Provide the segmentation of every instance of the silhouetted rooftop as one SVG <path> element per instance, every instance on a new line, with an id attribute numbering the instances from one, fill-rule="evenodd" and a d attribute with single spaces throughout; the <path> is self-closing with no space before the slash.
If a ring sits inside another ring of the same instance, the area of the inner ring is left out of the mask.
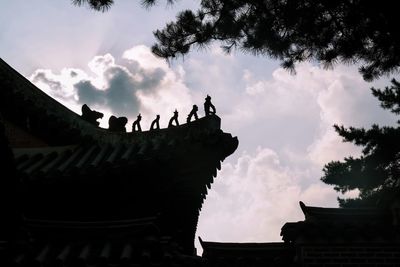
<path id="1" fill-rule="evenodd" d="M 220 263 L 225 263 L 241 266 L 251 265 L 258 266 L 264 266 L 268 263 L 274 266 L 286 266 L 285 263 L 292 263 L 295 253 L 294 248 L 288 244 L 281 242 L 259 243 L 241 243 L 219 242 L 210 242 L 204 241 L 199 237 L 203 252 L 202 257 L 209 262 L 211 266 Z"/>
<path id="2" fill-rule="evenodd" d="M 306 206 L 303 202 L 300 202 L 300 206 L 305 216 L 305 220 L 297 222 L 288 222 L 282 228 L 281 233 L 282 239 L 286 242 L 317 242 L 321 243 L 330 242 L 338 243 L 351 242 L 381 242 L 384 240 L 398 240 L 400 236 L 397 228 L 392 225 L 392 216 L 389 210 L 385 210 L 373 208 L 327 208 Z"/>
<path id="3" fill-rule="evenodd" d="M 146 228 L 153 223 L 160 232 L 160 238 L 168 237 L 175 242 L 179 252 L 188 256 L 194 254 L 194 239 L 199 213 L 208 190 L 221 167 L 221 161 L 234 152 L 238 145 L 238 139 L 220 129 L 221 119 L 215 114 L 184 124 L 170 128 L 139 132 L 117 132 L 102 128 L 84 119 L 44 93 L 0 59 L 0 111 L 7 141 L 10 143 L 14 157 L 20 202 L 19 209 L 25 219 L 20 228 L 25 229 L 40 242 L 32 244 L 30 238 L 17 241 L 35 247 L 32 251 L 16 250 L 33 262 L 38 258 L 46 258 L 45 262 L 53 262 L 60 254 L 64 255 L 68 251 L 67 247 L 72 247 L 75 257 L 81 253 L 87 253 L 87 247 L 93 243 L 96 248 L 93 255 L 101 256 L 100 251 L 120 251 L 114 256 L 113 264 L 119 264 L 117 254 L 124 250 L 124 244 L 135 242 L 147 244 L 142 240 L 125 232 Z M 79 234 L 93 233 L 93 235 L 81 241 Z M 148 217 L 157 218 L 154 222 L 143 222 Z M 64 236 L 59 240 L 53 240 L 58 236 Z M 118 238 L 113 239 L 115 230 Z M 168 247 L 175 246 L 169 242 Z"/>

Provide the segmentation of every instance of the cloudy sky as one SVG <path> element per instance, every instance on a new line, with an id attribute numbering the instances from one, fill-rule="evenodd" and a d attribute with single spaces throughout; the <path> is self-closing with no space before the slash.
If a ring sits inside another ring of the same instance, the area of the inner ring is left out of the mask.
<path id="1" fill-rule="evenodd" d="M 79 114 L 82 103 L 107 114 L 100 125 L 107 127 L 107 120 L 110 114 L 129 117 L 129 126 L 140 111 L 143 117 L 142 128 L 148 128 L 156 114 L 161 114 L 160 126 L 165 127 L 174 110 L 179 109 L 180 121 L 184 121 L 193 104 L 202 107 L 205 95 L 210 94 L 222 121 L 223 130 L 239 137 L 240 144 L 238 150 L 225 161 L 203 207 L 199 222 L 197 235 L 209 241 L 259 242 L 280 241 L 280 229 L 285 222 L 304 219 L 297 202 L 301 200 L 308 205 L 335 207 L 338 194 L 320 181 L 323 165 L 332 160 L 339 160 L 346 156 L 359 154 L 359 149 L 342 141 L 333 130 L 332 124 L 338 124 L 369 127 L 372 123 L 394 125 L 396 118 L 388 112 L 381 109 L 377 100 L 372 97 L 369 88 L 373 86 L 378 88 L 388 84 L 388 77 L 369 83 L 363 81 L 355 66 L 338 65 L 332 70 L 324 70 L 315 63 L 305 63 L 297 66 L 297 75 L 292 75 L 279 67 L 279 63 L 266 58 L 256 57 L 235 52 L 229 55 L 224 54 L 217 44 L 200 51 L 195 51 L 182 60 L 174 61 L 170 64 L 153 56 L 148 48 L 155 42 L 152 32 L 174 18 L 175 14 L 180 10 L 197 6 L 198 1 L 182 1 L 173 7 L 162 4 L 149 10 L 141 8 L 137 1 L 119 1 L 106 13 L 100 13 L 84 8 L 78 8 L 71 5 L 69 0 L 3 1 L 0 13 L 0 57 L 44 91 Z"/>

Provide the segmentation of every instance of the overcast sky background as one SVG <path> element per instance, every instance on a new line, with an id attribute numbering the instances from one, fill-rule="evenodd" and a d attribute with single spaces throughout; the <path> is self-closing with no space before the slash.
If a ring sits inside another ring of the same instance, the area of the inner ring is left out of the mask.
<path id="1" fill-rule="evenodd" d="M 389 85 L 388 77 L 369 83 L 363 81 L 355 66 L 338 65 L 332 70 L 323 70 L 315 63 L 305 63 L 297 66 L 297 75 L 292 75 L 279 67 L 279 63 L 266 58 L 247 55 L 237 52 L 227 55 L 223 53 L 217 44 L 205 50 L 192 52 L 186 58 L 174 61 L 169 65 L 164 61 L 153 56 L 149 49 L 155 41 L 152 32 L 174 18 L 176 13 L 180 10 L 197 6 L 197 1 L 181 1 L 173 7 L 162 5 L 146 10 L 134 1 L 117 0 L 114 6 L 106 14 L 71 5 L 69 0 L 2 1 L 0 12 L 0 57 L 44 91 L 79 114 L 83 103 L 106 114 L 100 125 L 106 128 L 109 114 L 129 117 L 128 130 L 139 112 L 143 115 L 142 128 L 147 129 L 157 113 L 161 115 L 161 127 L 165 127 L 175 108 L 180 112 L 180 123 L 184 122 L 193 104 L 202 107 L 205 95 L 210 94 L 221 118 L 223 130 L 239 137 L 240 144 L 235 154 L 226 159 L 207 197 L 200 216 L 197 235 L 208 241 L 254 242 L 280 241 L 280 229 L 285 222 L 304 219 L 298 204 L 300 200 L 311 206 L 336 207 L 338 194 L 330 187 L 320 182 L 323 165 L 332 160 L 339 160 L 346 156 L 358 154 L 360 149 L 342 141 L 332 129 L 334 123 L 350 126 L 361 126 L 368 127 L 373 123 L 384 125 L 395 125 L 396 117 L 379 107 L 379 102 L 372 97 L 369 88 Z"/>

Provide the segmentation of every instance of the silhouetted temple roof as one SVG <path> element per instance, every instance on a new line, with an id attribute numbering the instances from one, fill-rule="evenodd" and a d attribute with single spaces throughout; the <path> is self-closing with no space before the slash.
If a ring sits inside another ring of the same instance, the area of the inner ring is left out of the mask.
<path id="1" fill-rule="evenodd" d="M 1 86 L 0 95 L 0 110 L 3 116 L 7 121 L 11 121 L 15 125 L 24 128 L 28 127 L 30 131 L 36 134 L 40 138 L 44 139 L 47 145 L 57 146 L 74 144 L 80 142 L 86 138 L 92 139 L 100 142 L 113 144 L 118 143 L 130 144 L 138 141 L 146 141 L 145 139 L 154 139 L 174 136 L 178 138 L 193 138 L 193 129 L 200 129 L 205 127 L 209 130 L 220 130 L 220 119 L 216 116 L 210 116 L 206 118 L 202 118 L 196 121 L 176 127 L 151 131 L 128 133 L 112 132 L 107 129 L 97 127 L 81 118 L 81 116 L 70 110 L 43 92 L 30 82 L 1 59 L 0 60 L 0 82 Z M 186 129 L 191 136 L 183 136 L 178 134 Z M 157 143 L 157 140 L 151 140 L 152 143 Z"/>
<path id="2" fill-rule="evenodd" d="M 247 243 L 225 242 L 214 242 L 204 241 L 200 238 L 200 243 L 203 249 L 203 255 L 207 255 L 207 257 L 211 257 L 214 253 L 218 253 L 218 256 L 222 256 L 222 254 L 229 255 L 233 257 L 240 256 L 236 254 L 239 250 L 241 253 L 240 257 L 244 255 L 242 253 L 254 254 L 256 253 L 258 254 L 267 256 L 266 253 L 273 253 L 284 250 L 289 247 L 284 242 L 258 243 Z"/>
<path id="3" fill-rule="evenodd" d="M 231 266 L 286 266 L 285 263 L 292 263 L 295 252 L 292 246 L 282 242 L 260 243 L 240 243 L 218 242 L 210 242 L 204 241 L 199 237 L 203 252 L 202 257 L 209 262 L 211 266 L 222 263 L 228 266 L 231 264 Z"/>
<path id="4" fill-rule="evenodd" d="M 105 235 L 112 234 L 114 230 L 118 230 L 122 229 L 124 232 L 123 234 L 127 234 L 141 232 L 145 229 L 151 229 L 152 233 L 159 233 L 159 230 L 156 226 L 157 217 L 149 217 L 147 218 L 134 219 L 126 220 L 104 221 L 68 221 L 52 220 L 30 219 L 25 218 L 23 219 L 27 228 L 32 230 L 33 235 L 37 232 L 46 231 L 46 235 L 53 235 L 58 233 L 58 229 L 68 230 L 68 234 L 63 236 L 64 239 L 70 239 L 72 235 L 84 237 L 85 236 L 91 236 L 92 232 L 101 232 Z M 121 231 L 117 233 L 122 235 Z M 60 239 L 60 236 L 56 237 Z"/>
<path id="5" fill-rule="evenodd" d="M 82 144 L 63 146 L 56 146 L 37 148 L 16 148 L 13 150 L 16 159 L 17 169 L 23 177 L 29 177 L 33 179 L 36 177 L 44 178 L 50 176 L 59 175 L 66 176 L 83 172 L 95 175 L 105 169 L 111 167 L 134 165 L 141 161 L 153 158 L 167 160 L 173 157 L 177 149 L 181 149 L 189 142 L 192 146 L 198 144 L 206 146 L 215 145 L 222 142 L 229 140 L 229 137 L 217 132 L 203 131 L 200 129 L 196 131 L 197 126 L 203 126 L 202 123 L 213 122 L 217 124 L 219 120 L 217 117 L 204 118 L 194 124 L 191 128 L 183 126 L 180 128 L 148 133 L 134 134 L 136 136 L 126 136 L 133 134 L 125 133 L 117 143 L 113 137 L 116 133 L 111 133 L 110 142 L 100 142 L 95 140 Z M 225 155 L 221 154 L 220 160 L 223 160 L 229 153 L 230 155 L 228 146 Z M 217 162 L 216 168 L 220 169 L 220 164 Z M 211 129 L 206 127 L 203 129 Z"/>
<path id="6" fill-rule="evenodd" d="M 14 154 L 20 197 L 20 211 L 26 219 L 23 226 L 33 234 L 40 228 L 45 229 L 37 237 L 41 244 L 32 244 L 39 254 L 46 254 L 48 244 L 53 244 L 52 237 L 46 234 L 46 229 L 50 232 L 54 232 L 54 236 L 84 229 L 91 230 L 100 238 L 93 240 L 97 247 L 97 252 L 102 250 L 98 247 L 109 243 L 108 237 L 102 240 L 100 228 L 108 232 L 113 229 L 121 234 L 126 229 L 141 228 L 135 224 L 115 224 L 115 222 L 131 222 L 153 217 L 162 237 L 168 237 L 176 243 L 179 251 L 186 255 L 192 255 L 194 250 L 194 236 L 196 231 L 198 218 L 203 202 L 224 159 L 235 151 L 238 145 L 237 138 L 221 130 L 221 119 L 214 114 L 176 127 L 140 132 L 116 132 L 101 128 L 87 121 L 44 93 L 25 78 L 0 59 L 0 113 L 6 136 Z M 129 243 L 135 241 L 128 235 L 121 236 L 115 246 L 111 240 L 112 251 L 123 251 L 123 242 Z M 70 245 L 69 241 L 64 244 L 57 244 L 52 257 Z M 79 243 L 77 251 L 87 245 Z M 24 242 L 31 242 L 28 238 Z"/>
<path id="7" fill-rule="evenodd" d="M 322 243 L 329 242 L 337 243 L 350 242 L 372 242 L 391 241 L 399 240 L 400 236 L 397 228 L 392 226 L 392 215 L 389 210 L 385 210 L 373 208 L 326 208 L 306 206 L 304 203 L 300 202 L 300 206 L 305 216 L 305 220 L 297 222 L 288 222 L 282 228 L 281 233 L 282 239 L 286 242 L 318 242 Z"/>
<path id="8" fill-rule="evenodd" d="M 299 202 L 301 208 L 305 216 L 305 220 L 309 222 L 322 223 L 341 223 L 339 224 L 346 223 L 352 224 L 357 223 L 372 223 L 376 224 L 384 222 L 387 218 L 385 216 L 387 211 L 379 209 L 373 208 L 329 208 L 306 206 L 303 202 Z"/>

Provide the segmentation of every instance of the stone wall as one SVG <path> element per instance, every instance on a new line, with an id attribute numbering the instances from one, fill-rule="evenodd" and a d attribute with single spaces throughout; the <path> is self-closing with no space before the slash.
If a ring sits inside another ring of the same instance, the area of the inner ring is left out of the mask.
<path id="1" fill-rule="evenodd" d="M 327 245 L 315 246 L 317 245 L 299 247 L 298 254 L 298 260 L 301 265 L 299 266 L 310 267 L 356 267 L 360 266 L 381 267 L 391 267 L 400 266 L 400 244 L 367 244 L 363 245 Z"/>

